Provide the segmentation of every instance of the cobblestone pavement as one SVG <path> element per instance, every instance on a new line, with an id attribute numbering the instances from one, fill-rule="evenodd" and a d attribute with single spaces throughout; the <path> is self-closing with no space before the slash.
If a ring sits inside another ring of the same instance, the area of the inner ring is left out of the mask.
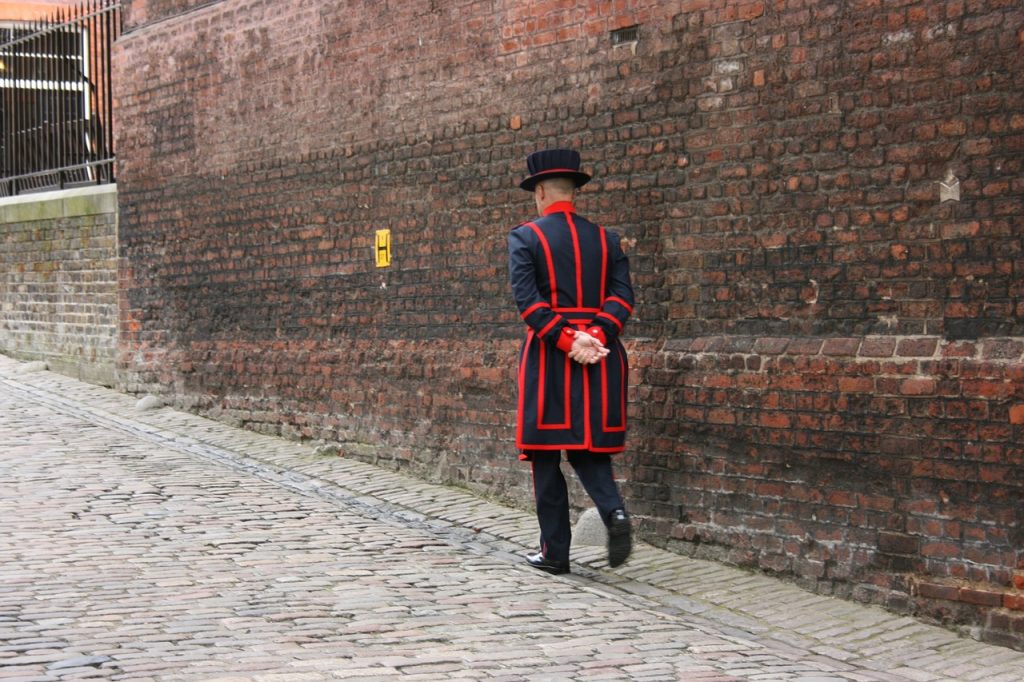
<path id="1" fill-rule="evenodd" d="M 341 457 L 317 456 L 309 445 L 263 436 L 166 408 L 137 412 L 135 398 L 0 358 L 0 680 L 116 679 L 121 680 L 729 680 L 1006 680 L 1024 680 L 1024 653 L 980 643 L 876 608 L 813 595 L 780 581 L 640 545 L 627 565 L 608 570 L 601 547 L 576 551 L 573 575 L 553 577 L 536 572 L 521 561 L 537 535 L 532 514 Z"/>

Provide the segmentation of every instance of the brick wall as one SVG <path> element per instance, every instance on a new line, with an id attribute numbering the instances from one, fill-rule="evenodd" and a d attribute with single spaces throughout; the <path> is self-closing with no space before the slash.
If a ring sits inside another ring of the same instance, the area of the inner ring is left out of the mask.
<path id="1" fill-rule="evenodd" d="M 976 626 L 989 640 L 1019 645 L 1024 631 L 1021 478 L 1024 426 L 1024 243 L 1024 77 L 1017 67 L 1024 39 L 1024 12 L 1018 2 L 678 0 L 674 2 L 417 0 L 402 3 L 126 2 L 128 29 L 117 50 L 122 241 L 121 378 L 127 390 L 166 391 L 178 404 L 260 430 L 343 442 L 346 453 L 528 503 L 528 473 L 513 460 L 513 368 L 521 331 L 505 282 L 505 232 L 530 214 L 532 202 L 517 186 L 529 150 L 555 144 L 579 145 L 595 178 L 580 198 L 580 212 L 619 230 L 627 240 L 640 304 L 632 324 L 631 449 L 620 461 L 625 490 L 648 541 L 787 575 L 814 589 L 872 601 L 955 625 Z M 393 265 L 375 268 L 372 238 L 381 227 L 392 231 Z M 636 24 L 640 42 L 613 45 L 612 32 Z"/>
<path id="2" fill-rule="evenodd" d="M 20 359 L 45 361 L 51 369 L 95 383 L 113 386 L 117 344 L 117 186 L 95 187 L 0 199 L 0 352 Z"/>

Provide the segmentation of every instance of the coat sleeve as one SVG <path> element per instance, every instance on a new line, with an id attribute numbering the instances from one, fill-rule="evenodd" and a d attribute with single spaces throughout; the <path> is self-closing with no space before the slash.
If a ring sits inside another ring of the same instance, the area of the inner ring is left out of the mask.
<path id="1" fill-rule="evenodd" d="M 555 344 L 559 343 L 563 336 L 563 329 L 568 327 L 566 320 L 560 315 L 553 311 L 550 302 L 542 296 L 538 286 L 536 252 L 538 247 L 536 238 L 530 228 L 524 225 L 516 228 L 510 232 L 508 239 L 510 285 L 515 302 L 522 318 L 538 337 Z"/>
<path id="2" fill-rule="evenodd" d="M 634 292 L 632 286 L 628 258 L 621 248 L 620 236 L 612 232 L 608 232 L 610 266 L 606 286 L 606 296 L 601 310 L 595 318 L 594 325 L 603 331 L 609 343 L 613 342 L 622 332 L 626 322 L 633 311 L 634 303 Z"/>

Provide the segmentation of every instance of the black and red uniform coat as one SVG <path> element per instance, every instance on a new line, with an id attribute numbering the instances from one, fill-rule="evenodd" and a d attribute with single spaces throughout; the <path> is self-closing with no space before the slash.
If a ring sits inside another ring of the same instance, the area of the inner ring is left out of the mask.
<path id="1" fill-rule="evenodd" d="M 543 216 L 513 228 L 508 237 L 510 287 L 528 331 L 519 357 L 517 445 L 521 452 L 531 450 L 585 450 L 610 453 L 621 452 L 625 446 L 628 367 L 626 353 L 618 338 L 634 306 L 628 260 L 621 247 L 619 236 L 577 215 L 571 202 L 557 202 L 545 210 Z M 607 346 L 611 352 L 597 364 L 583 365 L 568 358 L 574 330 L 589 331 Z"/>

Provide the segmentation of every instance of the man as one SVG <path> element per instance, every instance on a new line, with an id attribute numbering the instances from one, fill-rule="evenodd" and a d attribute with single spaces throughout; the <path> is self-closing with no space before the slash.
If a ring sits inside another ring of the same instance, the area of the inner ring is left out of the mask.
<path id="1" fill-rule="evenodd" d="M 580 153 L 566 149 L 551 149 L 532 153 L 526 161 L 530 175 L 519 186 L 533 193 L 539 217 L 514 228 L 508 236 L 510 282 L 515 302 L 528 328 L 519 361 L 517 439 L 521 459 L 532 463 L 537 514 L 541 533 L 540 551 L 526 558 L 531 566 L 553 574 L 568 573 L 571 532 L 567 487 L 560 465 L 563 450 L 608 529 L 609 565 L 622 565 L 631 551 L 630 522 L 612 472 L 611 454 L 624 450 L 626 426 L 627 355 L 618 338 L 635 304 L 627 260 L 617 235 L 576 214 L 574 203 L 579 188 L 591 179 L 580 170 Z"/>

